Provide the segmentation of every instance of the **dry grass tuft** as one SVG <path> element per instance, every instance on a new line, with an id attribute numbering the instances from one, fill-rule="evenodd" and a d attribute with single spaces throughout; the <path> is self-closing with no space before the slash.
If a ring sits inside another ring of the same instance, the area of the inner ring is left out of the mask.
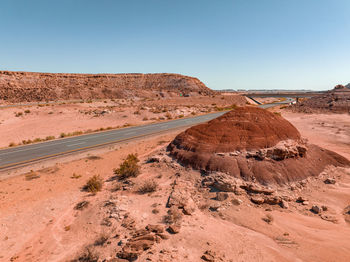
<path id="1" fill-rule="evenodd" d="M 82 210 L 88 206 L 89 204 L 89 202 L 87 201 L 82 201 L 78 203 L 77 203 L 75 207 L 73 208 L 76 210 Z"/>
<path id="2" fill-rule="evenodd" d="M 71 260 L 71 262 L 98 262 L 99 258 L 99 255 L 90 247 L 86 247 L 86 248 L 82 255 L 79 256 L 79 258 Z"/>
<path id="3" fill-rule="evenodd" d="M 108 239 L 108 235 L 107 234 L 103 232 L 103 234 L 102 232 L 96 240 L 95 239 L 94 245 L 97 246 L 102 246 L 106 243 Z"/>
<path id="4" fill-rule="evenodd" d="M 152 180 L 148 180 L 146 181 L 138 188 L 137 192 L 141 194 L 151 193 L 156 191 L 158 187 L 158 185 L 156 181 Z"/>
<path id="5" fill-rule="evenodd" d="M 101 191 L 103 185 L 103 181 L 101 177 L 99 175 L 95 175 L 89 179 L 86 184 L 83 188 L 85 191 L 95 193 L 99 191 Z"/>
<path id="6" fill-rule="evenodd" d="M 273 216 L 270 214 L 266 214 L 266 216 L 262 218 L 262 220 L 269 224 L 271 224 L 274 220 Z"/>
<path id="7" fill-rule="evenodd" d="M 32 171 L 31 172 L 25 175 L 25 180 L 29 181 L 40 178 L 40 174 L 39 176 L 36 172 Z"/>

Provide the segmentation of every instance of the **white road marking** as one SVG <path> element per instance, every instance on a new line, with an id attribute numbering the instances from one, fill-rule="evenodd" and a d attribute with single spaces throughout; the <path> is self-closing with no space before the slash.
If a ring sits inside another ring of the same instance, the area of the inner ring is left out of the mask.
<path id="1" fill-rule="evenodd" d="M 81 143 L 77 143 L 66 145 L 67 147 L 71 147 L 77 145 L 84 144 L 87 142 L 79 142 Z"/>

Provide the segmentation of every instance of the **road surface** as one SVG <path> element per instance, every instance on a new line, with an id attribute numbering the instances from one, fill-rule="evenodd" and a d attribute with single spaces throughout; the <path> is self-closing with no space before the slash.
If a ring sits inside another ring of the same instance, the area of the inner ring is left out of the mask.
<path id="1" fill-rule="evenodd" d="M 219 113 L 214 113 L 195 117 L 180 119 L 152 124 L 121 129 L 114 130 L 78 136 L 39 143 L 0 150 L 0 171 L 42 160 L 80 151 L 85 151 L 94 148 L 114 143 L 121 142 L 159 133 L 178 128 L 185 127 L 205 122 L 218 117 L 227 112 L 217 112 Z M 280 104 L 285 104 L 294 100 L 292 99 L 286 99 L 288 100 L 277 103 L 260 105 L 260 107 L 265 108 L 271 107 Z"/>

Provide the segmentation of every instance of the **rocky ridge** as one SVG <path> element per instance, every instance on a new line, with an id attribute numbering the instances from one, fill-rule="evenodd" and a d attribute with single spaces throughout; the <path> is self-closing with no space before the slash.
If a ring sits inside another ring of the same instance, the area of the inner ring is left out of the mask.
<path id="1" fill-rule="evenodd" d="M 208 88 L 197 78 L 176 74 L 163 73 L 155 74 L 77 74 L 51 73 L 20 72 L 4 71 L 0 71 L 0 100 L 11 102 L 25 102 L 88 99 L 125 98 L 131 98 L 138 97 L 145 98 L 186 95 L 209 95 L 215 93 Z"/>

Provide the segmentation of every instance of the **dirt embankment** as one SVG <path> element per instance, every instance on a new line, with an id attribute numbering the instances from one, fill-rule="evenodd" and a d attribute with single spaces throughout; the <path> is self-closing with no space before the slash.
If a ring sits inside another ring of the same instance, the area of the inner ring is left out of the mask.
<path id="1" fill-rule="evenodd" d="M 51 101 L 75 99 L 102 99 L 109 98 L 156 97 L 187 95 L 209 95 L 215 93 L 208 88 L 197 78 L 176 74 L 163 73 L 157 74 L 73 74 L 51 73 L 18 72 L 6 71 L 0 71 L 0 100 L 4 100 L 13 103 L 18 102 Z"/>
<path id="2" fill-rule="evenodd" d="M 292 110 L 296 112 L 309 113 L 350 113 L 350 89 L 342 86 L 337 86 L 333 89 L 323 94 L 313 97 L 291 107 Z"/>
<path id="3" fill-rule="evenodd" d="M 273 183 L 284 184 L 288 182 L 301 180 L 311 176 L 317 176 L 327 165 L 342 166 L 350 166 L 350 161 L 333 152 L 308 143 L 302 140 L 299 132 L 294 126 L 277 113 L 272 113 L 260 108 L 250 107 L 239 107 L 209 122 L 192 127 L 181 133 L 169 144 L 168 150 L 173 157 L 183 164 L 201 170 L 213 172 L 218 171 L 228 173 L 233 176 L 246 180 L 257 181 L 263 184 L 269 184 Z"/>

